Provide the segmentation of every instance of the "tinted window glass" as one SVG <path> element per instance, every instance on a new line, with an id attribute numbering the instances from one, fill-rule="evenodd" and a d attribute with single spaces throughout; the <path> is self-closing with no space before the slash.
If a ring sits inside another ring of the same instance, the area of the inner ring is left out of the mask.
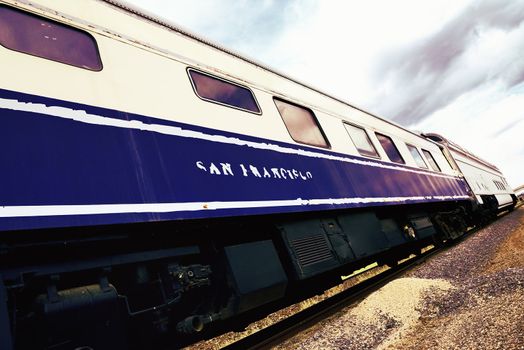
<path id="1" fill-rule="evenodd" d="M 401 163 L 405 163 L 403 159 L 395 145 L 390 137 L 380 134 L 376 133 L 376 135 L 378 139 L 384 150 L 388 156 L 388 157 L 392 162 Z"/>
<path id="2" fill-rule="evenodd" d="M 344 123 L 344 125 L 352 140 L 355 146 L 361 155 L 373 157 L 379 157 L 379 156 L 376 150 L 368 136 L 365 130 L 359 127 Z"/>
<path id="3" fill-rule="evenodd" d="M 320 147 L 328 148 L 329 145 L 312 111 L 303 107 L 281 100 L 275 98 L 274 101 L 281 116 L 292 138 L 296 141 L 302 143 Z"/>
<path id="4" fill-rule="evenodd" d="M 4 6 L 0 6 L 0 44 L 6 48 L 86 69 L 97 71 L 102 70 L 102 65 L 95 40 L 87 33 L 41 17 L 35 16 Z"/>
<path id="5" fill-rule="evenodd" d="M 421 155 L 416 147 L 411 145 L 407 145 L 407 146 L 417 165 L 418 166 L 422 168 L 427 168 L 427 165 L 423 159 Z"/>
<path id="6" fill-rule="evenodd" d="M 441 171 L 440 167 L 438 165 L 432 155 L 429 151 L 423 149 L 422 151 L 431 167 L 434 171 Z"/>
<path id="7" fill-rule="evenodd" d="M 441 151 L 448 163 L 452 169 L 457 170 L 452 161 L 451 162 L 451 157 L 445 149 L 441 148 Z"/>
<path id="8" fill-rule="evenodd" d="M 190 77 L 196 92 L 199 97 L 203 99 L 254 113 L 260 114 L 260 109 L 251 91 L 245 87 L 199 72 L 193 70 L 189 70 Z"/>

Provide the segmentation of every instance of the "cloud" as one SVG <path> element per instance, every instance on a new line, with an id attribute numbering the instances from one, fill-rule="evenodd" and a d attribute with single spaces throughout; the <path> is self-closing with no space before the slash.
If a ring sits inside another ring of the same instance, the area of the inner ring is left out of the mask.
<path id="1" fill-rule="evenodd" d="M 278 39 L 286 30 L 287 26 L 302 19 L 302 13 L 314 11 L 315 0 L 290 0 L 285 2 L 276 0 L 263 0 L 255 2 L 247 0 L 199 0 L 197 4 L 191 0 L 168 1 L 164 0 L 130 0 L 135 4 L 152 12 L 168 17 L 178 25 L 221 45 L 252 57 L 252 53 L 259 53 Z"/>
<path id="2" fill-rule="evenodd" d="M 515 120 L 506 125 L 501 128 L 500 128 L 491 134 L 492 137 L 495 138 L 505 133 L 506 132 L 511 130 L 520 125 L 517 124 L 520 124 L 524 122 L 524 119 L 519 119 L 521 120 Z M 524 137 L 524 135 L 521 136 Z"/>
<path id="3" fill-rule="evenodd" d="M 441 134 L 489 162 L 497 165 L 513 187 L 524 183 L 522 168 L 524 156 L 524 148 L 521 140 L 524 134 L 524 82 L 506 91 L 505 82 L 498 81 L 491 84 L 486 84 L 479 88 L 463 94 L 452 103 L 440 109 L 427 118 L 420 121 L 412 127 L 427 132 L 434 132 Z"/>
<path id="4" fill-rule="evenodd" d="M 410 125 L 429 116 L 439 109 L 451 103 L 461 95 L 492 81 L 501 81 L 507 89 L 524 81 L 524 39 L 524 1 L 505 1 L 485 0 L 480 2 L 474 2 L 432 35 L 407 47 L 395 49 L 378 62 L 373 78 L 376 85 L 380 87 L 380 92 L 375 99 L 372 108 L 404 125 Z"/>

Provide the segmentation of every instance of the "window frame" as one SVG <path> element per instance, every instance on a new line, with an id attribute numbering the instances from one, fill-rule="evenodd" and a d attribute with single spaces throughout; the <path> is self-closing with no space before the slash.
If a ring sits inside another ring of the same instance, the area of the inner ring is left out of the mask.
<path id="1" fill-rule="evenodd" d="M 288 133 L 293 141 L 300 144 L 321 148 L 326 149 L 331 149 L 331 144 L 324 131 L 320 124 L 319 120 L 313 110 L 307 107 L 273 95 L 273 100 L 276 109 Z M 278 101 L 289 104 L 294 106 L 305 110 L 309 112 L 312 117 L 326 144 L 326 146 L 319 145 L 303 142 L 295 139 L 289 129 L 287 124 L 278 107 L 276 101 Z"/>
<path id="2" fill-rule="evenodd" d="M 428 169 L 429 171 L 429 167 L 424 158 L 419 150 L 416 146 L 412 144 L 406 143 L 406 145 L 410 154 L 415 161 L 416 166 L 422 169 Z M 422 165 L 417 162 L 417 159 L 413 154 L 412 150 L 415 150 L 420 158 L 424 164 L 424 166 L 420 166 Z"/>
<path id="3" fill-rule="evenodd" d="M 443 147 L 439 147 L 439 150 L 440 148 L 442 154 L 446 160 L 452 170 L 457 171 L 459 171 L 458 166 L 452 156 L 448 149 Z"/>
<path id="4" fill-rule="evenodd" d="M 346 121 L 343 121 L 344 128 L 346 131 L 350 139 L 360 155 L 362 156 L 371 158 L 376 159 L 382 159 L 382 158 L 377 149 L 377 148 L 371 139 L 370 136 L 365 128 Z M 369 143 L 375 152 L 375 155 L 367 154 L 363 154 L 351 136 L 351 134 L 347 128 L 346 129 L 346 125 L 348 125 L 354 127 L 363 131 Z"/>
<path id="5" fill-rule="evenodd" d="M 376 136 L 379 143 L 386 155 L 388 160 L 396 164 L 402 164 L 406 165 L 406 162 L 399 149 L 395 143 L 392 137 L 389 136 L 385 134 L 375 131 L 375 136 Z M 393 161 L 390 157 L 389 155 L 380 141 L 379 136 L 381 136 L 389 140 L 395 149 L 399 156 L 402 162 Z"/>
<path id="6" fill-rule="evenodd" d="M 0 41 L 0 46 L 8 50 L 31 56 L 77 68 L 78 68 L 94 72 L 101 72 L 104 68 L 104 66 L 98 43 L 95 37 L 89 32 L 83 29 L 77 27 L 70 24 L 63 23 L 51 18 L 38 14 L 27 11 L 23 9 L 18 8 L 4 4 L 0 4 L 0 8 L 6 8 L 30 17 L 51 22 L 58 26 L 64 27 L 76 32 L 83 34 L 90 38 L 93 45 L 100 65 L 100 69 L 93 69 L 80 65 L 76 65 L 69 62 L 66 62 L 41 55 L 37 55 L 36 53 L 21 50 L 6 46 Z"/>
<path id="7" fill-rule="evenodd" d="M 191 67 L 187 67 L 186 71 L 193 90 L 196 96 L 200 99 L 207 102 L 238 110 L 252 114 L 259 115 L 263 115 L 262 109 L 259 103 L 253 90 L 249 87 L 235 82 L 207 72 Z M 204 97 L 199 94 L 195 83 L 191 75 L 191 71 L 195 72 L 202 75 L 209 77 L 209 78 L 218 80 L 228 84 L 236 86 L 246 90 L 250 93 L 257 107 L 259 112 L 251 111 L 253 110 L 246 109 L 233 105 L 225 103 L 215 100 Z"/>
<path id="8" fill-rule="evenodd" d="M 434 171 L 438 172 L 442 172 L 442 170 L 431 152 L 431 151 L 424 149 L 421 148 L 423 154 L 426 159 L 427 162 L 432 169 Z M 437 169 L 434 169 L 431 162 L 429 161 L 427 155 L 429 154 L 429 155 L 433 161 L 434 164 L 436 165 Z"/>

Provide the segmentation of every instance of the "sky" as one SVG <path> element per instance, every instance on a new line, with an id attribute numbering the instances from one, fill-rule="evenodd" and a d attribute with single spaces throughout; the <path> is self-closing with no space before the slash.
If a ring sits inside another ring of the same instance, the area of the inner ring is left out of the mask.
<path id="1" fill-rule="evenodd" d="M 356 106 L 415 131 L 438 133 L 457 143 L 483 159 L 497 165 L 513 188 L 524 184 L 524 0 L 370 0 L 364 1 L 348 0 L 127 0 L 127 2 L 153 13 L 218 44 L 264 64 Z"/>

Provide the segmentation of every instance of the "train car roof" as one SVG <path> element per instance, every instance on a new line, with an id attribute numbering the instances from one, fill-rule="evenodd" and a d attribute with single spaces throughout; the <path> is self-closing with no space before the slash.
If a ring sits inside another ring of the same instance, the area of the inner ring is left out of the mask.
<path id="1" fill-rule="evenodd" d="M 500 169 L 491 163 L 488 162 L 479 157 L 462 147 L 456 143 L 446 138 L 439 134 L 433 133 L 424 133 L 422 135 L 438 143 L 444 144 L 450 149 L 461 154 L 466 157 L 471 159 L 487 167 L 500 173 Z"/>

